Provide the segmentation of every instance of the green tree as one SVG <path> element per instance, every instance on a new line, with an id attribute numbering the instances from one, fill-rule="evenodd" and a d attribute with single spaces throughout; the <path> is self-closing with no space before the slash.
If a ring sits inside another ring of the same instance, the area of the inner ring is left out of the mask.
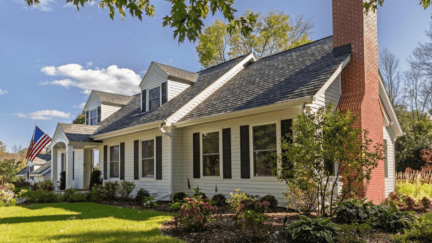
<path id="1" fill-rule="evenodd" d="M 72 124 L 84 124 L 85 122 L 85 112 L 83 109 L 82 113 L 77 116 L 75 120 L 73 120 Z"/>
<path id="2" fill-rule="evenodd" d="M 375 11 L 377 10 L 378 6 L 382 6 L 383 5 L 385 0 L 367 0 L 363 2 L 363 7 L 365 10 L 365 12 L 369 12 L 370 10 Z M 420 5 L 425 9 L 427 9 L 431 4 L 431 0 L 418 0 Z"/>
<path id="3" fill-rule="evenodd" d="M 6 159 L 1 162 L 0 163 L 0 181 L 5 181 L 10 183 L 14 181 L 15 179 L 15 175 L 18 171 L 22 169 L 22 163 L 21 161 L 17 162 L 14 160 L 10 160 Z"/>
<path id="4" fill-rule="evenodd" d="M 318 213 L 322 214 L 326 212 L 325 202 L 330 202 L 330 216 L 332 213 L 333 197 L 337 188 L 337 182 L 343 174 L 343 186 L 340 203 L 347 198 L 359 194 L 359 186 L 366 180 L 370 179 L 372 170 L 377 167 L 378 161 L 383 159 L 383 147 L 381 143 L 376 143 L 368 138 L 368 131 L 354 127 L 357 117 L 349 112 L 342 114 L 331 104 L 329 106 L 320 108 L 314 113 L 308 108 L 305 113 L 296 116 L 293 126 L 293 134 L 282 142 L 282 169 L 278 177 L 287 183 L 289 190 L 298 190 L 317 197 L 315 201 L 320 202 Z"/>
<path id="5" fill-rule="evenodd" d="M 282 11 L 271 11 L 264 14 L 247 10 L 243 16 L 257 16 L 257 21 L 249 35 L 244 36 L 238 28 L 231 32 L 227 31 L 228 24 L 218 20 L 206 27 L 203 33 L 199 35 L 199 41 L 196 50 L 199 56 L 201 65 L 206 68 L 226 61 L 248 53 L 253 52 L 258 59 L 270 55 L 302 45 L 311 41 L 310 37 L 313 27 L 311 20 L 307 20 L 302 16 L 294 18 Z"/>
<path id="6" fill-rule="evenodd" d="M 234 15 L 237 10 L 232 7 L 234 0 L 190 0 L 188 5 L 185 0 L 167 0 L 171 5 L 171 13 L 163 18 L 163 26 L 168 26 L 174 29 L 174 38 L 178 38 L 179 43 L 183 42 L 186 38 L 190 41 L 195 41 L 202 30 L 203 22 L 211 11 L 212 16 L 217 12 L 221 12 L 223 16 L 229 23 L 227 29 L 230 33 L 236 29 L 240 29 L 242 34 L 248 35 L 251 31 L 256 19 L 255 15 L 244 16 L 237 18 Z M 110 19 L 114 19 L 116 10 L 123 20 L 128 10 L 132 17 L 136 17 L 142 21 L 143 14 L 155 18 L 155 7 L 150 2 L 150 0 L 126 0 L 122 1 L 112 0 L 99 0 L 99 7 L 104 9 L 108 7 Z M 84 7 L 85 3 L 91 2 L 93 0 L 66 0 L 66 4 L 70 3 L 78 8 Z M 39 4 L 41 0 L 25 0 L 29 6 Z"/>

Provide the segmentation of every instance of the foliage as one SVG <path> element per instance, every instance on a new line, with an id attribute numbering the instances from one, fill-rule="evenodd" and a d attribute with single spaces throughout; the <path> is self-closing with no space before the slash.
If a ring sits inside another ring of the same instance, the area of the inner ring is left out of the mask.
<path id="1" fill-rule="evenodd" d="M 105 183 L 102 188 L 101 193 L 101 198 L 108 200 L 112 200 L 116 199 L 117 195 L 117 191 L 119 186 L 119 184 L 117 181 L 113 182 L 108 182 L 110 181 L 106 182 Z"/>
<path id="2" fill-rule="evenodd" d="M 414 228 L 408 230 L 404 230 L 404 234 L 399 234 L 395 235 L 394 240 L 396 242 L 425 242 L 423 243 L 430 242 L 430 241 L 432 237 L 432 211 L 421 216 L 418 222 Z"/>
<path id="3" fill-rule="evenodd" d="M 175 211 L 179 210 L 181 207 L 182 203 L 180 202 L 175 202 L 170 205 L 170 210 Z"/>
<path id="4" fill-rule="evenodd" d="M 15 174 L 21 170 L 22 168 L 22 163 L 21 161 L 17 162 L 13 159 L 12 160 L 6 159 L 2 161 L 0 161 L 0 181 L 5 181 L 11 183 L 15 181 L 16 179 Z"/>
<path id="5" fill-rule="evenodd" d="M 102 185 L 103 184 L 103 180 L 101 176 L 101 171 L 99 170 L 95 170 L 93 171 L 92 171 L 91 175 L 89 189 L 91 190 L 95 184 L 97 187 L 98 185 Z"/>
<path id="6" fill-rule="evenodd" d="M 19 177 L 18 179 L 13 182 L 13 184 L 14 184 L 16 188 L 21 187 L 26 187 L 30 186 L 30 183 L 27 181 L 26 180 L 24 177 Z"/>
<path id="7" fill-rule="evenodd" d="M 217 212 L 217 206 L 211 206 L 208 199 L 202 199 L 199 195 L 197 198 L 191 197 L 193 198 L 184 198 L 185 202 L 181 206 L 179 214 L 174 219 L 181 224 L 188 231 L 196 232 L 203 230 L 207 226 L 209 217 L 213 211 L 213 213 Z"/>
<path id="8" fill-rule="evenodd" d="M 236 192 L 234 193 L 230 193 L 231 198 L 227 200 L 230 206 L 234 211 L 234 212 L 239 213 L 241 210 L 242 204 L 242 200 L 249 199 L 250 197 L 245 193 L 240 192 L 240 189 L 236 189 Z"/>
<path id="9" fill-rule="evenodd" d="M 276 198 L 272 195 L 267 195 L 265 196 L 260 198 L 261 203 L 262 202 L 266 201 L 270 203 L 269 206 L 270 209 L 276 210 L 278 207 L 278 202 Z"/>
<path id="10" fill-rule="evenodd" d="M 399 231 L 403 229 L 410 229 L 415 222 L 416 218 L 409 212 L 401 212 L 397 209 L 396 205 L 392 202 L 390 202 L 389 206 L 385 205 L 380 205 L 376 207 L 372 216 L 372 220 L 369 221 L 374 228 L 378 228 L 386 231 L 392 233 Z"/>
<path id="11" fill-rule="evenodd" d="M 81 193 L 78 191 L 72 191 L 74 192 L 70 193 L 66 201 L 69 202 L 86 202 L 87 200 L 87 195 L 83 193 Z"/>
<path id="12" fill-rule="evenodd" d="M 85 124 L 85 110 L 84 110 L 73 120 L 72 124 Z"/>
<path id="13" fill-rule="evenodd" d="M 14 195 L 13 188 L 14 190 L 14 185 L 6 182 L 1 182 L 0 180 L 0 206 L 14 206 L 16 203 L 16 201 L 14 201 Z"/>
<path id="14" fill-rule="evenodd" d="M 432 207 L 432 203 L 431 202 L 428 198 L 424 197 L 423 198 L 420 202 L 421 204 L 424 208 L 425 209 Z"/>
<path id="15" fill-rule="evenodd" d="M 205 68 L 222 63 L 234 58 L 253 52 L 258 59 L 311 42 L 310 38 L 313 27 L 311 20 L 307 20 L 302 17 L 294 18 L 282 11 L 270 11 L 264 14 L 257 12 L 246 10 L 243 17 L 254 15 L 258 19 L 249 36 L 243 36 L 240 29 L 236 29 L 232 32 L 227 31 L 227 24 L 219 20 L 217 20 L 205 28 L 204 33 L 199 35 L 199 42 L 196 48 L 201 65 Z"/>
<path id="16" fill-rule="evenodd" d="M 154 200 L 156 199 L 153 197 L 146 197 L 143 202 L 143 206 L 147 208 L 154 208 L 158 205 L 157 204 Z"/>
<path id="17" fill-rule="evenodd" d="M 189 5 L 183 0 L 167 0 L 171 5 L 171 13 L 163 18 L 163 26 L 168 26 L 174 29 L 174 38 L 178 38 L 179 43 L 184 41 L 186 38 L 190 41 L 195 41 L 201 31 L 203 26 L 203 22 L 211 11 L 212 16 L 219 11 L 230 24 L 227 28 L 231 33 L 234 29 L 240 29 L 242 34 L 246 36 L 252 31 L 252 25 L 255 24 L 256 16 L 252 15 L 244 17 L 235 18 L 234 14 L 236 11 L 232 6 L 234 0 L 191 0 Z M 154 5 L 150 4 L 150 0 L 128 0 L 124 1 L 102 0 L 99 3 L 99 7 L 104 9 L 108 7 L 110 19 L 114 19 L 116 9 L 123 21 L 128 10 L 132 17 L 136 17 L 141 20 L 144 14 L 148 16 L 155 17 L 155 9 Z M 71 4 L 77 8 L 84 7 L 85 3 L 91 2 L 91 0 L 66 0 L 66 4 Z M 26 0 L 27 4 L 30 6 L 39 4 L 41 0 Z"/>
<path id="18" fill-rule="evenodd" d="M 301 215 L 300 216 L 301 219 L 287 226 L 286 230 L 287 229 L 290 233 L 291 238 L 297 242 L 314 243 L 330 243 L 334 242 L 336 237 L 338 233 L 339 227 L 331 222 L 331 218 L 325 218 L 320 215 L 316 218 L 311 218 Z"/>
<path id="19" fill-rule="evenodd" d="M 135 187 L 135 186 L 134 182 L 122 181 L 118 187 L 117 190 L 117 194 L 119 194 L 121 198 L 122 199 L 126 200 L 130 199 L 130 195 L 134 189 Z"/>
<path id="20" fill-rule="evenodd" d="M 49 192 L 40 188 L 35 191 L 25 190 L 21 190 L 21 191 L 18 195 L 18 197 L 22 197 L 25 201 L 32 203 L 43 203 L 58 202 L 62 200 L 62 197 L 53 192 Z"/>
<path id="21" fill-rule="evenodd" d="M 43 181 L 39 183 L 38 182 L 38 187 L 44 190 L 49 191 L 53 191 L 54 189 L 54 185 L 52 181 L 48 180 L 45 180 Z"/>
<path id="22" fill-rule="evenodd" d="M 289 183 L 292 185 L 286 193 L 284 193 L 284 198 L 287 199 L 287 207 L 298 212 L 302 214 L 309 214 L 318 210 L 318 191 L 313 189 L 317 188 L 316 187 L 314 181 L 310 180 L 306 183 L 301 182 L 297 183 Z"/>
<path id="23" fill-rule="evenodd" d="M 60 185 L 59 189 L 61 190 L 65 190 L 66 186 L 66 171 L 62 171 L 60 174 Z"/>
<path id="24" fill-rule="evenodd" d="M 397 180 L 396 183 L 396 190 L 399 194 L 410 197 L 417 200 L 421 200 L 424 197 L 431 198 L 432 196 L 432 182 L 430 183 L 422 183 L 421 181 L 417 180 L 410 181 L 408 180 Z"/>
<path id="25" fill-rule="evenodd" d="M 185 193 L 183 192 L 178 192 L 174 194 L 172 200 L 174 202 L 182 202 L 185 200 L 183 199 L 189 196 Z"/>
<path id="26" fill-rule="evenodd" d="M 374 212 L 374 206 L 372 202 L 364 202 L 368 199 L 364 198 L 365 199 L 350 199 L 345 201 L 338 206 L 335 211 L 336 218 L 336 222 L 346 224 L 354 223 L 356 222 L 363 223 L 367 221 L 371 216 Z"/>
<path id="27" fill-rule="evenodd" d="M 378 161 L 383 159 L 383 145 L 375 142 L 368 138 L 368 131 L 354 127 L 358 117 L 349 111 L 342 113 L 331 104 L 312 112 L 309 107 L 305 113 L 297 115 L 292 127 L 294 134 L 286 134 L 287 138 L 282 143 L 282 151 L 284 151 L 280 157 L 282 161 L 282 168 L 279 178 L 287 183 L 288 188 L 296 188 L 303 191 L 303 193 L 318 197 L 321 204 L 319 213 L 324 214 L 326 209 L 325 204 L 330 194 L 330 214 L 332 214 L 333 198 L 336 193 L 337 185 L 342 173 L 344 184 L 342 190 L 340 204 L 346 198 L 355 194 L 363 182 L 371 178 L 372 170 L 377 167 Z M 335 173 L 328 169 L 334 163 L 338 163 L 338 169 Z"/>
<path id="28" fill-rule="evenodd" d="M 150 195 L 148 191 L 144 189 L 139 189 L 136 196 L 135 195 L 135 200 L 137 203 L 141 205 L 141 204 L 145 199 L 146 198 L 150 197 Z"/>
<path id="29" fill-rule="evenodd" d="M 140 210 L 93 203 L 54 203 L 50 204 L 39 204 L 25 205 L 17 207 L 6 207 L 0 208 L 0 219 L 1 223 L 0 232 L 0 237 L 2 242 L 37 242 L 44 243 L 56 241 L 57 242 L 130 242 L 149 242 L 178 243 L 179 240 L 171 237 L 162 235 L 159 229 L 162 224 L 172 218 L 170 214 L 146 210 Z M 32 232 L 27 234 L 23 236 L 24 232 Z"/>
<path id="30" fill-rule="evenodd" d="M 351 223 L 353 224 L 348 224 L 340 225 L 337 236 L 336 237 L 336 242 L 340 242 L 359 243 L 365 243 L 366 241 L 365 239 L 371 229 L 370 225 L 366 223 L 362 224 L 356 223 Z"/>
<path id="31" fill-rule="evenodd" d="M 378 6 L 382 6 L 385 0 L 366 0 L 365 2 L 364 0 L 363 6 L 365 13 L 369 13 L 367 12 L 372 11 L 374 12 L 377 10 Z M 419 4 L 425 9 L 427 9 L 431 4 L 431 0 L 419 0 Z"/>
<path id="32" fill-rule="evenodd" d="M 222 194 L 215 194 L 210 201 L 210 204 L 214 206 L 218 206 L 219 207 L 227 205 L 227 201 L 226 197 Z"/>
<path id="33" fill-rule="evenodd" d="M 408 196 L 409 197 L 405 197 L 404 199 L 405 205 L 406 203 L 407 208 L 411 210 L 414 209 L 414 208 L 416 204 L 415 200 Z"/>
<path id="34" fill-rule="evenodd" d="M 94 186 L 90 191 L 88 197 L 89 201 L 95 202 L 99 202 L 101 198 L 100 195 L 100 186 Z"/>
<path id="35" fill-rule="evenodd" d="M 253 199 L 248 197 L 232 204 L 234 206 L 237 213 L 234 217 L 234 221 L 238 224 L 243 232 L 253 238 L 262 238 L 268 231 L 268 224 L 264 223 L 268 221 L 268 217 L 265 214 L 270 204 L 268 201 L 261 202 L 256 198 Z"/>
<path id="36" fill-rule="evenodd" d="M 192 190 L 194 190 L 194 194 L 191 196 L 196 198 L 201 197 L 203 199 L 207 199 L 207 196 L 199 190 L 201 190 L 197 185 L 197 187 Z"/>

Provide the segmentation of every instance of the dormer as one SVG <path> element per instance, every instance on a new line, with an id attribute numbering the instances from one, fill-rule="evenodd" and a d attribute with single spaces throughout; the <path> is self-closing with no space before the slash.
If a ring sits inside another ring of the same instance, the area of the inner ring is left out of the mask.
<path id="1" fill-rule="evenodd" d="M 152 62 L 140 84 L 141 92 L 141 111 L 144 112 L 154 110 L 171 100 L 186 89 L 195 83 L 199 74 L 158 63 Z"/>
<path id="2" fill-rule="evenodd" d="M 124 106 L 134 97 L 117 94 L 93 90 L 90 95 L 88 100 L 84 108 L 86 117 L 85 121 L 85 125 L 96 125 L 120 109 Z"/>

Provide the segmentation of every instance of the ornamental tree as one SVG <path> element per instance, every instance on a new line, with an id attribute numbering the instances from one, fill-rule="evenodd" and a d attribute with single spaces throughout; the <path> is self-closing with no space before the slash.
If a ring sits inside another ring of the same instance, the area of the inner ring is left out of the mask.
<path id="1" fill-rule="evenodd" d="M 350 112 L 342 113 L 331 104 L 316 111 L 307 108 L 304 114 L 297 115 L 292 126 L 293 134 L 287 134 L 282 142 L 281 169 L 278 177 L 287 183 L 289 195 L 290 190 L 300 192 L 308 196 L 309 200 L 320 203 L 316 210 L 320 214 L 326 214 L 326 202 L 330 203 L 329 214 L 333 215 L 333 201 L 339 179 L 344 183 L 338 204 L 342 203 L 344 199 L 358 195 L 364 182 L 371 178 L 372 170 L 377 167 L 378 161 L 383 159 L 383 144 L 373 142 L 368 136 L 368 131 L 357 128 L 355 124 L 358 116 Z"/>

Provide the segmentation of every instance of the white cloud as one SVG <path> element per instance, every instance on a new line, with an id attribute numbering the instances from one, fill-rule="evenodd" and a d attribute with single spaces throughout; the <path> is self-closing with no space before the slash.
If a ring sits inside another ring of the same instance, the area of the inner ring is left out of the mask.
<path id="1" fill-rule="evenodd" d="M 5 90 L 0 89 L 0 95 L 4 95 L 8 93 L 8 92 L 9 91 Z"/>
<path id="2" fill-rule="evenodd" d="M 69 113 L 68 113 L 56 110 L 40 110 L 42 111 L 38 111 L 30 113 L 16 113 L 15 115 L 19 117 L 28 119 L 37 120 L 50 120 L 54 118 L 70 118 L 73 116 Z"/>
<path id="3" fill-rule="evenodd" d="M 141 80 L 140 75 L 129 69 L 124 68 L 120 68 L 116 65 L 112 65 L 105 69 L 101 69 L 97 68 L 93 69 L 86 69 L 78 64 L 68 64 L 56 67 L 52 66 L 42 67 L 41 72 L 42 72 L 49 76 L 63 77 L 63 79 L 59 79 L 52 81 L 44 81 L 38 84 L 41 85 L 54 85 L 61 86 L 65 88 L 76 87 L 82 90 L 83 94 L 90 94 L 92 90 L 97 90 L 128 95 L 133 95 L 139 93 L 140 89 L 138 86 Z"/>
<path id="4" fill-rule="evenodd" d="M 93 65 L 93 62 L 89 61 L 91 62 L 87 62 L 86 64 L 86 68 L 87 68 Z"/>
<path id="5" fill-rule="evenodd" d="M 86 103 L 84 102 L 82 103 L 81 103 L 78 105 L 74 105 L 73 108 L 79 109 L 83 109 Z"/>

